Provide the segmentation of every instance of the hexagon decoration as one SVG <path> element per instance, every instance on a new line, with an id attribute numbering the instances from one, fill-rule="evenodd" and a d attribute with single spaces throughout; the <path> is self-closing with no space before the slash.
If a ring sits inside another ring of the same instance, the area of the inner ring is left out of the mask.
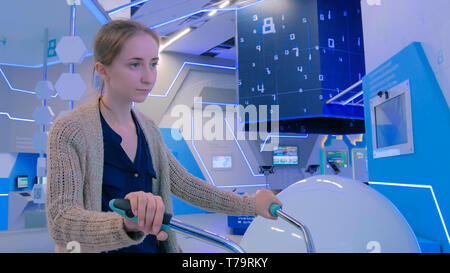
<path id="1" fill-rule="evenodd" d="M 46 132 L 39 131 L 34 134 L 32 138 L 32 143 L 33 147 L 40 151 L 46 151 L 47 147 L 48 133 Z"/>
<path id="2" fill-rule="evenodd" d="M 55 116 L 52 110 L 49 106 L 38 106 L 34 111 L 32 117 L 33 115 L 33 118 L 37 124 L 42 125 L 50 124 L 53 120 L 54 116 Z"/>
<path id="3" fill-rule="evenodd" d="M 39 81 L 36 85 L 35 89 L 34 90 L 37 97 L 41 100 L 49 99 L 54 93 L 54 87 L 51 81 Z"/>
<path id="4" fill-rule="evenodd" d="M 65 64 L 69 63 L 73 63 L 80 64 L 88 52 L 88 51 L 82 40 L 79 36 L 63 36 L 57 45 L 55 50 L 60 60 Z"/>
<path id="5" fill-rule="evenodd" d="M 86 89 L 86 85 L 80 75 L 76 73 L 63 73 L 57 81 L 55 85 L 55 89 L 62 100 L 69 100 L 76 101 L 80 100 L 84 93 Z"/>

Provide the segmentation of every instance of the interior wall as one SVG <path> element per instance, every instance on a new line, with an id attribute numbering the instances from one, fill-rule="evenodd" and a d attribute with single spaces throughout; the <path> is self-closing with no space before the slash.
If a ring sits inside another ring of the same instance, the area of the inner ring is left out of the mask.
<path id="1" fill-rule="evenodd" d="M 450 105 L 450 46 L 450 37 L 447 30 L 450 29 L 450 21 L 447 14 L 450 9 L 450 1 L 444 0 L 434 0 L 430 2 L 418 0 L 398 0 L 394 1 L 384 0 L 379 0 L 380 4 L 376 5 L 369 5 L 371 1 L 361 0 L 364 37 L 366 70 L 367 74 L 411 43 L 416 41 L 421 42 L 446 99 L 448 105 Z"/>
<path id="2" fill-rule="evenodd" d="M 366 130 L 371 140 L 372 134 L 369 103 L 377 94 L 378 90 L 387 90 L 408 79 L 410 86 L 410 98 L 413 141 L 414 152 L 398 156 L 374 157 L 374 141 L 368 140 L 369 175 L 371 185 L 391 200 L 406 218 L 416 235 L 439 244 L 442 252 L 450 252 L 450 237 L 447 230 L 449 215 L 448 188 L 449 174 L 443 170 L 448 166 L 447 156 L 449 148 L 445 141 L 440 141 L 441 136 L 447 136 L 449 131 L 449 111 L 450 65 L 449 60 L 450 52 L 448 31 L 450 24 L 447 14 L 450 7 L 450 1 L 440 0 L 429 2 L 417 0 L 400 0 L 396 1 L 380 1 L 379 5 L 369 5 L 368 1 L 362 1 L 362 8 L 367 74 L 363 80 L 366 117 Z M 431 171 L 425 166 L 432 166 Z"/>

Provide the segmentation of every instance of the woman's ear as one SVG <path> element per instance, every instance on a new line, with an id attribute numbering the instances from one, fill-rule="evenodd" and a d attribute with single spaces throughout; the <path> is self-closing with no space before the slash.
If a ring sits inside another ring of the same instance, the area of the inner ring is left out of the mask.
<path id="1" fill-rule="evenodd" d="M 95 67 L 95 69 L 97 73 L 103 80 L 104 82 L 107 79 L 108 75 L 106 67 L 101 63 L 100 62 L 96 62 Z"/>

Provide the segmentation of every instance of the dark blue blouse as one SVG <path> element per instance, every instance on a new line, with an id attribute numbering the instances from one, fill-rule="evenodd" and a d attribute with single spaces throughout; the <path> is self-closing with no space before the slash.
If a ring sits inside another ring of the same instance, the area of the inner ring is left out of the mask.
<path id="1" fill-rule="evenodd" d="M 135 123 L 137 131 L 138 141 L 136 156 L 133 163 L 121 146 L 122 138 L 108 125 L 100 111 L 101 122 L 103 131 L 104 153 L 103 185 L 102 188 L 102 211 L 112 211 L 109 207 L 109 200 L 116 198 L 124 198 L 126 194 L 137 191 L 152 192 L 152 177 L 156 179 L 156 174 L 153 167 L 150 151 L 145 137 L 133 112 L 131 110 L 132 117 Z M 131 252 L 135 253 L 139 252 L 150 253 L 160 252 L 156 244 L 156 236 L 148 234 L 142 243 L 119 249 L 111 252 Z"/>

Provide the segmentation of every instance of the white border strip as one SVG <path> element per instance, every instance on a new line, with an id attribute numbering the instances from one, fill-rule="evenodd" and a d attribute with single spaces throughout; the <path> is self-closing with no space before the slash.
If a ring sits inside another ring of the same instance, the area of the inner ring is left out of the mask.
<path id="1" fill-rule="evenodd" d="M 440 218 L 449 244 L 450 244 L 450 237 L 448 233 L 447 228 L 440 209 L 438 202 L 434 193 L 434 191 L 431 185 L 427 185 L 407 184 L 397 183 L 377 182 L 373 182 L 369 181 L 368 183 L 374 185 L 396 186 L 402 187 L 421 188 L 428 189 L 430 190 L 432 195 Z"/>

